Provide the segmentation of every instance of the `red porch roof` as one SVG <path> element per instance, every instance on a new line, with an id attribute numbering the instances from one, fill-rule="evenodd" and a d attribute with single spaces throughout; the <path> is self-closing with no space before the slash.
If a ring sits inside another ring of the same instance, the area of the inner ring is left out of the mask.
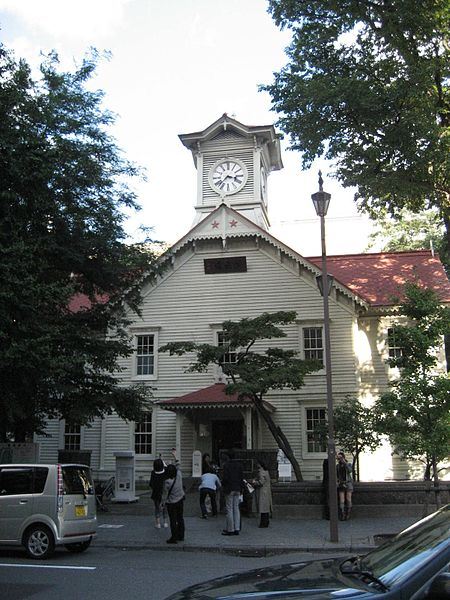
<path id="1" fill-rule="evenodd" d="M 402 286 L 408 281 L 416 281 L 420 284 L 435 291 L 443 302 L 450 302 L 450 282 L 438 257 L 433 256 L 431 251 L 417 251 L 386 253 L 375 253 L 331 256 L 327 257 L 327 264 L 328 272 L 340 282 L 373 306 L 387 306 L 396 304 L 394 297 L 401 297 Z M 321 257 L 310 257 L 306 259 L 321 268 Z"/>
<path id="2" fill-rule="evenodd" d="M 252 401 L 247 398 L 238 398 L 238 394 L 229 395 L 225 393 L 225 384 L 221 383 L 217 383 L 211 386 L 206 387 L 176 398 L 159 402 L 158 404 L 161 408 L 169 410 L 183 409 L 216 408 L 226 408 L 245 407 L 252 406 Z M 265 401 L 266 408 L 274 410 L 274 407 Z"/>

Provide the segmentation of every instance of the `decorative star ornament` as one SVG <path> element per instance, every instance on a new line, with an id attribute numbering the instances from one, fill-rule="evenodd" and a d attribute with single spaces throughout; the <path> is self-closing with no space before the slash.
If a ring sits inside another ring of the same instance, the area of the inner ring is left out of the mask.
<path id="1" fill-rule="evenodd" d="M 231 228 L 232 227 L 236 227 L 238 223 L 238 221 L 234 219 L 233 220 L 229 222 Z"/>
<path id="2" fill-rule="evenodd" d="M 217 229 L 219 226 L 219 222 L 215 220 L 212 224 L 212 228 L 215 229 Z"/>

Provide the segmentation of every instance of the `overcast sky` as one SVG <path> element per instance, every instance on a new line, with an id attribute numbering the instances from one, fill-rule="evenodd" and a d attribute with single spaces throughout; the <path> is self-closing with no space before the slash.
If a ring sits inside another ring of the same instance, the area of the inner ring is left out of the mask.
<path id="1" fill-rule="evenodd" d="M 191 154 L 179 141 L 177 134 L 203 130 L 225 112 L 247 125 L 263 125 L 275 123 L 277 115 L 271 111 L 270 95 L 258 91 L 258 84 L 271 82 L 273 73 L 286 63 L 284 51 L 290 40 L 289 33 L 279 31 L 266 11 L 267 0 L 76 0 L 0 0 L 0 36 L 3 43 L 33 65 L 39 64 L 40 53 L 55 49 L 59 53 L 62 68 L 72 69 L 91 46 L 112 52 L 112 59 L 101 63 L 94 84 L 106 92 L 105 106 L 120 116 L 113 132 L 126 156 L 146 168 L 148 181 L 137 187 L 142 210 L 127 221 L 126 229 L 133 237 L 140 224 L 153 227 L 155 238 L 172 244 L 189 230 L 194 219 L 194 206 L 196 195 L 196 173 Z M 330 254 L 361 252 L 367 246 L 368 220 L 357 213 L 351 190 L 344 190 L 334 181 L 326 177 L 329 166 L 320 160 L 310 171 L 301 172 L 301 155 L 287 150 L 287 140 L 282 143 L 283 170 L 271 174 L 268 185 L 271 233 L 306 256 L 320 254 L 320 227 L 309 196 L 318 189 L 317 170 L 322 167 L 325 177 L 324 189 L 333 194 L 327 220 L 327 249 Z"/>

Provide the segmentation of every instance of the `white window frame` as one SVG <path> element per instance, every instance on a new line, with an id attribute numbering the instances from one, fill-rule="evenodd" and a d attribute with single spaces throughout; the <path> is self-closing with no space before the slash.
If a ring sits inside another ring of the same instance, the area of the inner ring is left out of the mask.
<path id="1" fill-rule="evenodd" d="M 158 359 L 159 337 L 159 328 L 145 327 L 147 328 L 130 328 L 133 336 L 133 345 L 132 372 L 131 381 L 155 381 L 158 377 Z M 153 373 L 149 374 L 137 374 L 138 362 L 138 357 L 137 353 L 138 345 L 138 338 L 144 336 L 153 336 Z"/>
<path id="2" fill-rule="evenodd" d="M 317 452 L 310 452 L 308 449 L 308 431 L 307 427 L 308 419 L 308 411 L 315 410 L 323 410 L 326 418 L 327 408 L 325 404 L 314 404 L 310 405 L 302 406 L 302 442 L 303 454 L 304 458 L 312 458 L 323 459 L 327 457 L 327 448 L 323 451 Z"/>
<path id="3" fill-rule="evenodd" d="M 401 346 L 397 345 L 397 341 L 394 332 L 395 326 L 388 326 L 386 332 L 386 342 L 388 358 L 391 359 L 395 359 L 400 358 L 403 354 L 403 350 Z M 391 345 L 390 341 L 394 341 L 393 345 Z M 392 350 L 392 355 L 390 354 Z"/>
<path id="4" fill-rule="evenodd" d="M 66 448 L 66 435 L 71 435 L 66 433 L 66 429 L 70 426 L 68 422 L 66 427 L 66 420 L 62 419 L 60 420 L 59 435 L 59 450 L 76 451 L 80 451 L 84 449 L 84 437 L 85 427 L 80 425 L 80 447 L 77 449 L 72 449 Z"/>
<path id="5" fill-rule="evenodd" d="M 322 333 L 322 346 L 323 356 L 322 360 L 323 364 L 321 369 L 312 373 L 308 374 L 309 376 L 313 375 L 321 375 L 325 373 L 326 358 L 325 337 L 325 332 L 324 325 L 323 321 L 305 321 L 307 320 L 298 322 L 299 330 L 299 335 L 300 355 L 303 360 L 307 360 L 306 355 L 304 332 L 304 329 L 312 329 L 314 328 L 321 329 Z"/>
<path id="6" fill-rule="evenodd" d="M 137 460 L 142 459 L 151 459 L 155 454 L 155 420 L 156 414 L 154 410 L 152 410 L 147 413 L 151 416 L 151 430 L 146 432 L 142 432 L 143 436 L 144 435 L 150 434 L 151 438 L 151 453 L 138 453 L 136 450 L 136 435 L 139 435 L 139 432 L 136 432 L 136 426 L 139 424 L 136 421 L 133 426 L 133 440 L 132 447 L 135 454 L 135 457 Z"/>
<path id="7" fill-rule="evenodd" d="M 223 329 L 220 329 L 215 331 L 215 344 L 219 347 L 224 346 L 223 342 L 227 339 L 223 331 Z M 229 361 L 223 360 L 224 365 L 225 364 L 236 364 L 237 362 L 237 352 L 235 351 L 229 351 L 228 353 L 224 354 L 224 360 L 226 356 L 233 358 L 233 360 L 227 360 Z M 221 335 L 222 335 L 224 339 L 221 344 L 220 339 L 219 339 Z"/>

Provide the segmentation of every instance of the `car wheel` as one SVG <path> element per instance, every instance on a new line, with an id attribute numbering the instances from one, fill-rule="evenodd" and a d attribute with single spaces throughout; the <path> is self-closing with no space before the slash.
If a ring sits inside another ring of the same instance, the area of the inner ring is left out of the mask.
<path id="1" fill-rule="evenodd" d="M 91 539 L 88 540 L 83 542 L 74 543 L 70 544 L 66 544 L 65 547 L 69 552 L 74 553 L 79 553 L 83 552 L 88 549 L 91 543 Z"/>
<path id="2" fill-rule="evenodd" d="M 50 529 L 44 525 L 32 525 L 26 532 L 24 538 L 24 546 L 29 557 L 33 559 L 45 559 L 51 556 L 54 552 L 55 544 L 54 537 Z"/>

